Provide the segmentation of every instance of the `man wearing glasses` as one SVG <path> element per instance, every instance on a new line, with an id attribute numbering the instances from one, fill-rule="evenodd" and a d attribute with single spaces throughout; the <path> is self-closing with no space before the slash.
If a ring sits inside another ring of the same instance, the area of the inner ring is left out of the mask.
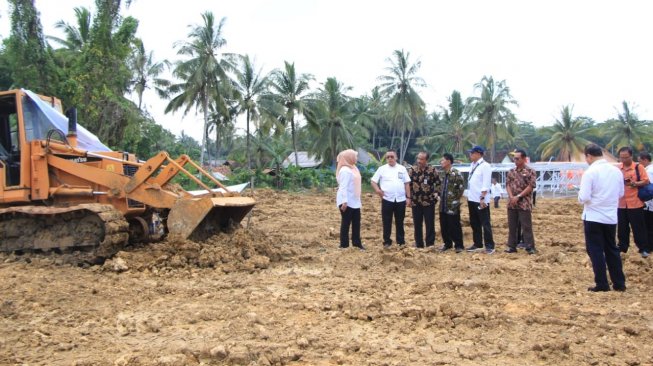
<path id="1" fill-rule="evenodd" d="M 393 150 L 388 150 L 385 156 L 387 164 L 379 167 L 371 179 L 371 184 L 377 195 L 381 197 L 382 205 L 381 209 L 383 229 L 383 242 L 384 248 L 388 248 L 392 245 L 391 235 L 393 215 L 394 217 L 396 230 L 396 242 L 400 247 L 405 244 L 404 223 L 406 204 L 410 205 L 411 201 L 407 194 L 410 190 L 410 178 L 405 167 L 397 163 L 397 153 Z"/>
<path id="2" fill-rule="evenodd" d="M 520 226 L 523 234 L 523 240 L 526 245 L 526 250 L 528 254 L 535 254 L 535 245 L 532 227 L 532 192 L 536 183 L 536 171 L 526 165 L 527 153 L 521 149 L 515 149 L 513 159 L 516 166 L 508 172 L 506 179 L 506 189 L 509 199 L 507 211 L 509 232 L 508 237 L 508 248 L 504 251 L 507 253 L 516 253 L 518 241 L 517 227 Z"/>

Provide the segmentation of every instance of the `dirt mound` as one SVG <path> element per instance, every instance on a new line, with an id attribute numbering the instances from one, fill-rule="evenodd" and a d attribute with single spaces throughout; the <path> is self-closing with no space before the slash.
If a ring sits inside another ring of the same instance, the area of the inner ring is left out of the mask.
<path id="1" fill-rule="evenodd" d="M 252 230 L 238 229 L 230 233 L 220 233 L 202 242 L 186 241 L 166 241 L 159 243 L 154 243 L 126 251 L 121 251 L 113 258 L 104 262 L 103 269 L 116 272 L 121 272 L 131 269 L 139 271 L 149 270 L 155 272 L 188 267 L 211 268 L 217 269 L 227 273 L 235 271 L 251 271 L 268 268 L 271 263 L 287 260 L 295 255 L 295 251 L 284 243 L 276 241 L 260 230 Z"/>

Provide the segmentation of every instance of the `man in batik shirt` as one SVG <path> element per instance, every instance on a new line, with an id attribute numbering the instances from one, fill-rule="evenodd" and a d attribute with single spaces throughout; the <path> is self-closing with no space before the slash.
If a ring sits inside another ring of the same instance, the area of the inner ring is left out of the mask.
<path id="1" fill-rule="evenodd" d="M 523 239 L 528 254 L 536 254 L 532 223 L 532 192 L 536 184 L 536 171 L 526 165 L 527 153 L 521 149 L 517 149 L 514 153 L 514 158 L 515 167 L 508 172 L 506 180 L 506 189 L 509 199 L 507 211 L 509 232 L 506 253 L 517 253 L 518 240 L 517 227 L 521 227 Z"/>
<path id="2" fill-rule="evenodd" d="M 465 183 L 464 178 L 458 170 L 452 167 L 454 160 L 451 154 L 445 153 L 440 163 L 443 170 L 441 174 L 441 184 L 440 195 L 439 214 L 441 233 L 443 240 L 443 245 L 440 249 L 441 253 L 455 247 L 456 254 L 464 251 L 463 237 L 460 214 L 461 199 L 465 189 Z"/>
<path id="3" fill-rule="evenodd" d="M 410 181 L 410 194 L 412 205 L 412 211 L 414 226 L 415 247 L 419 248 L 432 247 L 435 243 L 435 210 L 438 200 L 438 194 L 440 183 L 440 179 L 437 172 L 434 167 L 428 164 L 429 153 L 421 152 L 417 154 L 416 164 L 409 171 Z M 422 231 L 422 223 L 425 224 L 426 233 L 424 239 Z"/>

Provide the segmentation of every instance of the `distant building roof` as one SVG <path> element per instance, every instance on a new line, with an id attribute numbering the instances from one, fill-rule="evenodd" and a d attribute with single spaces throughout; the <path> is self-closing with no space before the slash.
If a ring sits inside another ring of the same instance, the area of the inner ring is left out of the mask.
<path id="1" fill-rule="evenodd" d="M 309 156 L 308 152 L 304 151 L 298 151 L 297 154 L 299 167 L 304 168 L 311 168 L 321 165 L 322 161 L 313 156 Z M 291 165 L 295 165 L 295 155 L 293 151 L 285 160 L 282 165 L 286 168 Z"/>

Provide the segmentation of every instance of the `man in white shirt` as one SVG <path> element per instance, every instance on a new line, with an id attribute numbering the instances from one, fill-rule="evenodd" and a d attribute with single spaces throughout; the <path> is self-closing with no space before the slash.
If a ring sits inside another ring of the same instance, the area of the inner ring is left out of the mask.
<path id="1" fill-rule="evenodd" d="M 653 199 L 645 202 L 644 212 L 646 228 L 647 228 L 647 245 L 649 250 L 653 250 Z M 651 157 L 650 153 L 646 152 L 641 152 L 639 155 L 639 163 L 646 168 L 646 171 L 649 178 L 653 177 L 653 164 L 651 164 Z M 650 251 L 647 253 L 651 253 Z"/>
<path id="2" fill-rule="evenodd" d="M 472 162 L 468 179 L 468 194 L 467 198 L 470 221 L 473 233 L 473 245 L 466 249 L 469 252 L 474 252 L 483 251 L 483 244 L 485 241 L 485 252 L 492 255 L 495 251 L 495 246 L 490 219 L 490 193 L 492 169 L 491 165 L 483 159 L 484 152 L 484 148 L 480 146 L 475 146 L 470 150 L 468 150 Z"/>
<path id="3" fill-rule="evenodd" d="M 584 205 L 583 218 L 586 248 L 591 261 L 594 274 L 595 286 L 588 288 L 589 291 L 596 292 L 609 291 L 610 288 L 606 274 L 606 264 L 615 291 L 625 291 L 626 287 L 620 254 L 615 238 L 618 219 L 617 212 L 620 198 L 624 195 L 623 175 L 618 168 L 608 163 L 604 158 L 600 145 L 590 144 L 585 147 L 585 159 L 590 166 L 584 173 L 581 179 L 578 201 Z"/>
<path id="4" fill-rule="evenodd" d="M 397 163 L 397 153 L 393 150 L 388 150 L 385 156 L 387 164 L 379 167 L 371 179 L 371 184 L 377 195 L 382 198 L 382 205 L 381 209 L 383 228 L 383 242 L 384 248 L 388 248 L 392 245 L 391 234 L 392 219 L 394 215 L 396 233 L 396 239 L 397 243 L 400 247 L 405 244 L 404 221 L 406 206 L 411 204 L 410 198 L 407 198 L 407 192 L 410 192 L 410 178 L 405 167 Z"/>

